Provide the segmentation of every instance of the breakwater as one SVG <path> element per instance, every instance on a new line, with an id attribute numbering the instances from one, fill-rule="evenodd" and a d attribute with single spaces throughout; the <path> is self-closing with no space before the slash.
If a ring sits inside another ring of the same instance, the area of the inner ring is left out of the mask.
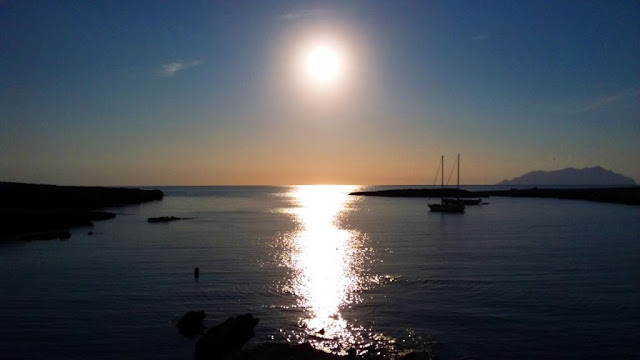
<path id="1" fill-rule="evenodd" d="M 447 197 L 476 198 L 479 197 L 485 198 L 494 196 L 513 197 L 523 197 L 546 198 L 569 199 L 636 205 L 640 205 L 640 187 L 636 186 L 632 187 L 563 189 L 536 188 L 522 189 L 497 190 L 479 191 L 458 190 L 450 188 L 443 189 L 397 189 L 374 191 L 353 192 L 349 195 L 364 196 L 397 197 L 409 197 L 434 198 L 442 196 Z"/>

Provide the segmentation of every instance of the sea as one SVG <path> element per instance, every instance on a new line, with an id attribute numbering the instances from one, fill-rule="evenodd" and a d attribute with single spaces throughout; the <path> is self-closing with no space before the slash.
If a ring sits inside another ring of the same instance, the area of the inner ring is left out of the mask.
<path id="1" fill-rule="evenodd" d="M 205 310 L 207 327 L 239 314 L 250 313 L 260 319 L 248 348 L 266 342 L 307 342 L 325 351 L 343 355 L 353 346 L 360 354 L 428 352 L 442 359 L 640 359 L 640 207 L 575 200 L 491 197 L 482 206 L 468 206 L 464 214 L 430 213 L 427 204 L 438 199 L 349 196 L 351 191 L 388 189 L 397 187 L 313 185 L 273 187 L 259 186 L 159 187 L 166 194 L 164 200 L 111 209 L 118 214 L 115 219 L 95 222 L 93 227 L 72 228 L 70 240 L 30 241 L 7 241 L 0 243 L 0 359 L 193 359 L 195 340 L 180 335 L 174 322 L 189 310 Z M 183 220 L 157 224 L 147 223 L 147 217 L 176 216 Z M 467 190 L 496 189 L 489 186 L 466 186 Z M 194 267 L 201 269 L 199 279 L 194 278 Z"/>

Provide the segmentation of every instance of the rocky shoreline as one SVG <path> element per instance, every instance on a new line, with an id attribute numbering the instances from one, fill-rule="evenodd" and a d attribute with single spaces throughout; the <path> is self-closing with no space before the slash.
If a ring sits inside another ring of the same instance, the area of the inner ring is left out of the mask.
<path id="1" fill-rule="evenodd" d="M 65 231 L 74 226 L 91 226 L 93 221 L 111 219 L 115 217 L 115 213 L 97 210 L 108 207 L 116 207 L 163 199 L 164 194 L 159 190 L 145 190 L 130 188 L 89 187 L 45 185 L 4 182 L 0 182 L 0 239 L 21 238 L 28 240 L 41 240 L 57 238 L 67 238 Z"/>
<path id="2" fill-rule="evenodd" d="M 180 333 L 184 336 L 192 339 L 200 335 L 195 344 L 194 354 L 196 360 L 341 360 L 435 360 L 436 356 L 430 352 L 412 352 L 405 354 L 393 354 L 381 349 L 356 350 L 356 348 L 350 348 L 346 357 L 330 353 L 314 348 L 308 343 L 298 343 L 300 344 L 267 342 L 251 348 L 243 349 L 244 345 L 254 336 L 254 329 L 260 320 L 250 314 L 244 314 L 229 318 L 223 322 L 206 330 L 203 321 L 206 317 L 205 312 L 201 310 L 187 312 L 176 324 Z"/>
<path id="3" fill-rule="evenodd" d="M 631 187 L 591 188 L 579 189 L 560 189 L 538 188 L 501 190 L 483 191 L 475 191 L 459 190 L 459 194 L 454 188 L 447 188 L 444 192 L 444 197 L 454 197 L 458 196 L 462 198 L 484 198 L 496 196 L 509 197 L 555 198 L 560 199 L 586 200 L 591 201 L 635 205 L 640 205 L 640 186 L 634 186 Z M 394 189 L 390 190 L 353 192 L 349 195 L 362 196 L 397 197 L 439 198 L 442 194 L 442 189 Z"/>

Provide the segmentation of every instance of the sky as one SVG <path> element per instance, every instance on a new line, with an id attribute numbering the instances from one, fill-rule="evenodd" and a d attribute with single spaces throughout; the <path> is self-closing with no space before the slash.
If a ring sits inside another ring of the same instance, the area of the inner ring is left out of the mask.
<path id="1" fill-rule="evenodd" d="M 4 1 L 0 1 L 0 181 L 82 185 L 217 185 L 356 184 L 433 184 L 441 155 L 445 155 L 445 174 L 450 172 L 457 154 L 461 154 L 461 184 L 492 184 L 530 171 L 600 166 L 640 180 L 640 1 L 625 1 L 130 1 Z M 310 51 L 319 47 L 329 48 L 338 60 L 338 69 L 332 79 L 320 82 L 307 67 Z"/>

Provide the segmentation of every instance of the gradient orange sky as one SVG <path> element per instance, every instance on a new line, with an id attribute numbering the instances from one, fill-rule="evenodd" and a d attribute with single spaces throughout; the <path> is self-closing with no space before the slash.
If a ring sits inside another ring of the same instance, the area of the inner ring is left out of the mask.
<path id="1" fill-rule="evenodd" d="M 492 184 L 534 170 L 552 170 L 599 165 L 640 181 L 640 50 L 636 44 L 640 34 L 640 4 L 636 2 L 461 3 L 419 2 L 341 2 L 319 7 L 313 2 L 272 3 L 164 2 L 105 3 L 95 2 L 30 3 L 0 2 L 0 151 L 0 181 L 88 185 L 137 185 L 432 184 L 442 154 L 449 173 L 457 153 L 462 155 L 461 180 L 462 184 Z M 321 86 L 303 71 L 306 56 L 313 47 L 331 45 L 341 58 L 340 72 L 332 83 Z"/>

